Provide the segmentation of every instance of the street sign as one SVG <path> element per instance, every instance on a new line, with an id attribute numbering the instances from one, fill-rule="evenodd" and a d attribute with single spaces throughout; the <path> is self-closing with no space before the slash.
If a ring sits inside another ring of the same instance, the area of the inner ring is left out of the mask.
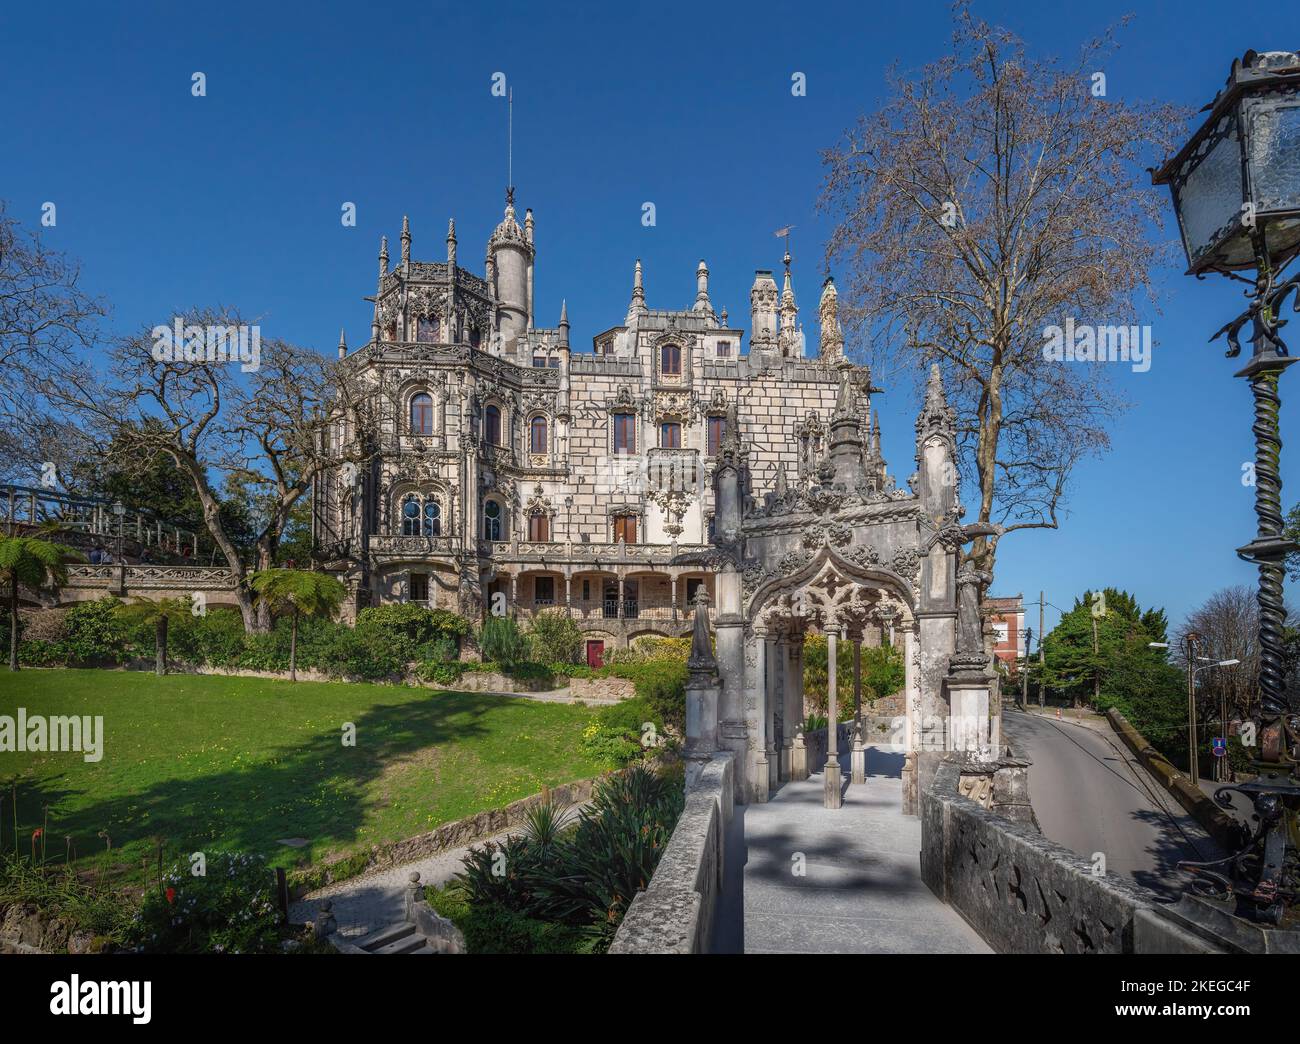
<path id="1" fill-rule="evenodd" d="M 1227 753 L 1227 746 L 1225 737 L 1214 737 L 1212 740 L 1212 751 L 1215 757 L 1224 757 Z"/>

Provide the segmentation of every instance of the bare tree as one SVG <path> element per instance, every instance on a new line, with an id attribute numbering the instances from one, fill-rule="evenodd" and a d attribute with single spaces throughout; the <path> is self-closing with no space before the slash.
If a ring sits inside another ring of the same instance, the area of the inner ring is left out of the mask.
<path id="1" fill-rule="evenodd" d="M 1043 348 L 1047 329 L 1073 319 L 1080 324 L 1130 325 L 1138 300 L 1150 292 L 1148 271 L 1160 251 L 1149 231 L 1161 221 L 1164 200 L 1153 191 L 1138 159 L 1144 149 L 1158 156 L 1175 141 L 1183 114 L 1173 108 L 1094 95 L 1114 44 L 1111 34 L 1085 45 L 1073 65 L 1029 56 L 1019 38 L 976 19 L 962 2 L 954 6 L 953 52 L 909 78 L 890 73 L 891 98 L 824 155 L 829 173 L 821 205 L 838 221 L 828 248 L 829 260 L 847 273 L 846 316 L 858 353 L 888 370 L 922 375 L 937 361 L 958 416 L 965 474 L 975 476 L 979 521 L 997 528 L 971 549 L 978 566 L 991 572 L 1000 536 L 1022 528 L 1055 528 L 1072 469 L 1082 456 L 1108 446 L 1107 427 L 1119 404 L 1098 364 L 1049 361 Z"/>
<path id="2" fill-rule="evenodd" d="M 43 462 L 54 462 L 61 476 L 72 463 L 58 434 L 62 423 L 49 415 L 48 405 L 39 394 L 40 383 L 55 369 L 62 368 L 96 340 L 98 322 L 106 312 L 104 304 L 81 290 L 79 265 L 62 254 L 48 249 L 37 235 L 26 232 L 0 202 L 0 371 L 5 377 L 0 383 L 0 471 L 13 479 L 21 475 L 40 476 Z"/>
<path id="3" fill-rule="evenodd" d="M 1194 633 L 1198 636 L 1198 655 L 1213 661 L 1237 659 L 1240 665 L 1203 672 L 1199 677 L 1204 680 L 1203 698 L 1213 703 L 1212 717 L 1217 720 L 1219 694 L 1226 696 L 1230 717 L 1248 718 L 1259 697 L 1258 682 L 1259 653 L 1258 640 L 1258 604 L 1255 590 L 1244 584 L 1218 590 L 1190 614 L 1178 632 L 1177 641 L 1180 648 L 1185 649 L 1188 635 Z"/>
<path id="4" fill-rule="evenodd" d="M 78 434 L 105 463 L 129 472 L 165 454 L 193 482 L 207 530 L 235 576 L 237 600 L 247 629 L 256 630 L 270 622 L 259 613 L 245 582 L 250 573 L 273 562 L 276 548 L 295 505 L 328 468 L 338 464 L 324 435 L 331 415 L 339 409 L 352 410 L 355 419 L 365 400 L 353 398 L 341 369 L 313 352 L 276 340 L 263 343 L 259 366 L 246 376 L 232 363 L 155 352 L 155 330 L 146 330 L 118 341 L 100 371 L 84 364 L 65 368 L 43 386 L 52 403 L 79 421 Z M 235 476 L 243 486 L 264 492 L 256 542 L 255 562 L 249 561 L 228 532 L 221 516 L 220 478 L 223 474 Z M 245 325 L 237 313 L 222 308 L 189 312 L 180 325 L 208 330 L 231 330 Z"/>

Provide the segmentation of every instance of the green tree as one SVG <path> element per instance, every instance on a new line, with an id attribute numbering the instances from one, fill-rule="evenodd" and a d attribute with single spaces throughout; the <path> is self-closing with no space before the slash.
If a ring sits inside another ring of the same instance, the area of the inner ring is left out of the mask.
<path id="1" fill-rule="evenodd" d="M 505 668 L 509 668 L 526 660 L 529 653 L 529 639 L 523 633 L 514 619 L 509 617 L 488 616 L 481 629 L 479 639 L 479 646 L 485 660 L 497 662 Z"/>
<path id="2" fill-rule="evenodd" d="M 117 613 L 127 623 L 154 627 L 155 637 L 155 673 L 161 677 L 167 673 L 167 656 L 169 625 L 172 620 L 182 620 L 192 614 L 191 604 L 186 599 L 172 598 L 151 599 L 144 596 L 137 596 L 135 601 L 117 606 Z"/>
<path id="3" fill-rule="evenodd" d="M 296 681 L 296 663 L 297 641 L 300 616 L 334 618 L 346 595 L 346 588 L 339 580 L 323 572 L 283 569 L 265 569 L 253 573 L 248 581 L 258 603 L 267 606 L 272 615 L 288 611 L 291 616 L 290 670 L 291 680 Z"/>
<path id="4" fill-rule="evenodd" d="M 528 635 L 534 660 L 542 663 L 575 664 L 579 662 L 583 638 L 582 630 L 563 610 L 552 609 L 539 611 L 530 622 Z"/>
<path id="5" fill-rule="evenodd" d="M 1043 641 L 1044 675 L 1047 686 L 1071 699 L 1077 705 L 1085 701 L 1101 712 L 1115 705 L 1157 748 L 1176 753 L 1186 715 L 1182 673 L 1168 662 L 1165 650 L 1150 648 L 1150 644 L 1167 641 L 1167 619 L 1163 609 L 1143 609 L 1130 593 L 1113 588 L 1085 592 Z"/>
<path id="6" fill-rule="evenodd" d="M 0 537 L 0 576 L 4 577 L 9 593 L 9 670 L 18 672 L 19 616 L 19 593 L 20 585 L 33 589 L 49 586 L 57 588 L 67 582 L 67 562 L 81 559 L 73 548 L 32 536 Z"/>

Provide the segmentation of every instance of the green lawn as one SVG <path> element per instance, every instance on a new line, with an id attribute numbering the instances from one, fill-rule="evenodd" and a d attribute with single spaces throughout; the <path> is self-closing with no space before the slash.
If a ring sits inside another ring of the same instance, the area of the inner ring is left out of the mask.
<path id="1" fill-rule="evenodd" d="M 102 830 L 111 836 L 115 867 L 138 872 L 161 836 L 169 855 L 227 848 L 262 853 L 276 865 L 292 866 L 414 835 L 477 811 L 494 808 L 552 785 L 598 774 L 603 768 L 582 751 L 581 733 L 593 712 L 588 708 L 485 695 L 379 685 L 301 682 L 215 676 L 171 676 L 96 670 L 24 670 L 15 675 L 0 668 L 0 714 L 14 716 L 21 705 L 29 715 L 103 715 L 105 752 L 99 763 L 86 763 L 79 753 L 0 753 L 0 844 L 14 846 L 12 779 L 18 777 L 19 848 L 25 854 L 48 805 L 47 860 L 63 862 L 66 835 L 72 835 L 76 858 L 103 860 Z M 344 746 L 340 739 L 348 721 L 356 727 L 356 745 Z M 276 843 L 293 837 L 309 840 L 302 849 Z"/>

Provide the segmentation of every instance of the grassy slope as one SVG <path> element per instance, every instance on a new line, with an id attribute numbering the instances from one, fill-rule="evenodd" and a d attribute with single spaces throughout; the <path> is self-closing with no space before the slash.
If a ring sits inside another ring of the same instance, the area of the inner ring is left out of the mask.
<path id="1" fill-rule="evenodd" d="M 0 753 L 2 840 L 10 851 L 14 843 L 10 781 L 18 774 L 19 846 L 25 853 L 49 803 L 48 858 L 62 862 L 68 833 L 80 858 L 103 853 L 102 829 L 111 835 L 115 865 L 137 868 L 161 835 L 170 854 L 225 848 L 258 852 L 285 866 L 428 831 L 439 824 L 602 770 L 581 752 L 580 733 L 591 717 L 590 709 L 485 695 L 359 684 L 298 682 L 212 676 L 168 676 L 95 670 L 0 670 L 0 714 L 87 714 L 104 716 L 104 760 L 91 765 L 74 753 Z M 356 725 L 356 747 L 341 745 L 342 728 L 347 721 Z M 277 838 L 308 838 L 309 846 L 297 850 L 277 843 Z"/>

